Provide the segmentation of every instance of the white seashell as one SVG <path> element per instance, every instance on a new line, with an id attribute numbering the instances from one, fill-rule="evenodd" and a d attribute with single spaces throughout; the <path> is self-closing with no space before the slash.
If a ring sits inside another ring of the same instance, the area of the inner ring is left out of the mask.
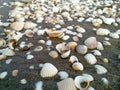
<path id="1" fill-rule="evenodd" d="M 36 23 L 30 22 L 25 22 L 24 28 L 27 29 L 31 29 L 36 27 L 38 25 Z"/>
<path id="2" fill-rule="evenodd" d="M 104 48 L 101 42 L 98 42 L 97 49 L 100 50 L 104 50 Z"/>
<path id="3" fill-rule="evenodd" d="M 55 6 L 54 6 L 52 10 L 54 11 L 52 12 L 58 13 L 60 9 L 59 7 Z"/>
<path id="4" fill-rule="evenodd" d="M 27 82 L 27 80 L 25 79 L 23 79 L 21 80 L 20 81 L 21 84 L 26 84 Z"/>
<path id="5" fill-rule="evenodd" d="M 71 37 L 68 35 L 66 35 L 61 38 L 66 41 L 67 40 Z"/>
<path id="6" fill-rule="evenodd" d="M 42 81 L 38 81 L 35 85 L 35 90 L 44 90 L 42 89 L 43 85 L 43 82 Z"/>
<path id="7" fill-rule="evenodd" d="M 38 46 L 33 50 L 37 52 L 44 50 L 43 49 L 43 47 L 42 46 Z"/>
<path id="8" fill-rule="evenodd" d="M 95 64 L 97 61 L 96 57 L 92 54 L 90 53 L 89 53 L 84 56 L 84 57 L 89 64 Z"/>
<path id="9" fill-rule="evenodd" d="M 8 59 L 4 62 L 7 64 L 10 64 L 12 61 L 12 59 Z"/>
<path id="10" fill-rule="evenodd" d="M 70 54 L 71 50 L 70 50 L 66 51 L 66 52 L 61 54 L 61 58 L 67 58 Z"/>
<path id="11" fill-rule="evenodd" d="M 86 46 L 90 49 L 95 49 L 96 48 L 98 44 L 97 45 L 97 41 L 95 37 L 90 37 L 88 38 L 84 41 L 84 42 Z"/>
<path id="12" fill-rule="evenodd" d="M 112 44 L 108 41 L 103 41 L 103 45 L 108 46 L 110 46 Z"/>
<path id="13" fill-rule="evenodd" d="M 6 45 L 6 41 L 2 38 L 0 38 L 0 47 L 4 47 Z"/>
<path id="14" fill-rule="evenodd" d="M 107 29 L 99 28 L 96 32 L 97 35 L 107 35 L 111 32 Z"/>
<path id="15" fill-rule="evenodd" d="M 49 46 L 52 45 L 52 40 L 47 40 L 45 44 Z"/>
<path id="16" fill-rule="evenodd" d="M 103 77 L 102 79 L 101 79 L 104 84 L 106 85 L 110 84 L 109 83 L 108 79 Z"/>
<path id="17" fill-rule="evenodd" d="M 105 37 L 104 39 L 109 41 L 110 39 L 111 38 Z"/>
<path id="18" fill-rule="evenodd" d="M 71 63 L 78 62 L 78 58 L 76 56 L 72 55 L 73 56 L 70 56 L 69 62 Z"/>
<path id="19" fill-rule="evenodd" d="M 32 55 L 28 54 L 27 56 L 27 60 L 33 59 L 35 57 Z"/>
<path id="20" fill-rule="evenodd" d="M 115 23 L 115 19 L 113 18 L 106 18 L 102 20 L 104 21 L 103 22 L 106 24 L 111 25 L 113 23 Z"/>
<path id="21" fill-rule="evenodd" d="M 38 44 L 45 44 L 45 40 L 42 40 L 42 39 L 38 41 Z"/>
<path id="22" fill-rule="evenodd" d="M 23 28 L 25 23 L 23 22 L 13 22 L 10 26 L 11 28 L 17 31 L 21 31 Z"/>
<path id="23" fill-rule="evenodd" d="M 68 42 L 66 46 L 67 46 L 71 49 L 74 50 L 76 48 L 77 44 L 76 42 L 70 41 L 72 42 Z"/>
<path id="24" fill-rule="evenodd" d="M 78 62 L 74 62 L 76 63 L 73 63 L 72 68 L 75 70 L 79 71 L 83 71 L 84 67 L 83 67 L 82 63 Z"/>
<path id="25" fill-rule="evenodd" d="M 0 74 L 0 79 L 4 79 L 7 75 L 9 73 L 5 71 L 1 73 Z"/>
<path id="26" fill-rule="evenodd" d="M 109 35 L 111 38 L 118 39 L 120 38 L 119 35 L 120 34 L 114 33 L 110 33 Z"/>
<path id="27" fill-rule="evenodd" d="M 88 46 L 82 45 L 78 45 L 76 48 L 77 53 L 83 54 L 87 53 L 88 48 L 86 47 Z"/>
<path id="28" fill-rule="evenodd" d="M 72 78 L 68 78 L 66 79 L 65 79 L 57 83 L 58 89 L 59 90 L 77 90 L 75 86 L 75 84 Z"/>
<path id="29" fill-rule="evenodd" d="M 33 37 L 34 33 L 33 30 L 27 30 L 23 33 L 28 37 Z"/>
<path id="30" fill-rule="evenodd" d="M 42 68 L 40 72 L 41 77 L 45 78 L 49 77 L 53 77 L 57 74 L 58 70 L 57 69 L 53 64 L 49 63 L 45 63 Z"/>
<path id="31" fill-rule="evenodd" d="M 78 33 L 77 36 L 81 38 L 83 37 L 82 33 Z"/>
<path id="32" fill-rule="evenodd" d="M 7 48 L 3 50 L 2 54 L 8 56 L 14 56 L 15 54 L 15 52 L 11 49 Z"/>
<path id="33" fill-rule="evenodd" d="M 76 21 L 81 22 L 86 19 L 85 18 L 81 17 Z"/>
<path id="34" fill-rule="evenodd" d="M 59 71 L 61 72 L 58 72 L 58 74 L 60 77 L 60 79 L 65 79 L 69 77 L 67 76 L 69 76 L 67 72 L 63 71 Z"/>
<path id="35" fill-rule="evenodd" d="M 94 88 L 90 86 L 88 89 L 89 90 L 96 90 Z"/>
<path id="36" fill-rule="evenodd" d="M 120 35 L 120 30 L 119 28 L 116 32 L 116 33 Z"/>
<path id="37" fill-rule="evenodd" d="M 100 27 L 102 23 L 103 23 L 101 19 L 94 19 L 92 22 L 95 27 Z"/>
<path id="38" fill-rule="evenodd" d="M 72 39 L 77 42 L 80 40 L 78 36 L 73 36 Z"/>
<path id="39" fill-rule="evenodd" d="M 37 33 L 38 36 L 43 35 L 45 34 L 45 30 L 38 30 Z"/>
<path id="40" fill-rule="evenodd" d="M 55 28 L 59 29 L 60 27 L 61 29 L 61 25 L 57 24 L 56 23 Z"/>
<path id="41" fill-rule="evenodd" d="M 87 31 L 85 29 L 79 26 L 76 26 L 76 31 L 79 33 L 85 33 Z"/>
<path id="42" fill-rule="evenodd" d="M 0 55 L 0 60 L 3 60 L 7 58 L 7 56 L 5 55 Z"/>
<path id="43" fill-rule="evenodd" d="M 94 50 L 90 52 L 94 52 L 92 53 L 97 56 L 101 56 L 102 55 L 100 51 L 98 50 Z"/>
<path id="44" fill-rule="evenodd" d="M 62 16 L 68 19 L 70 18 L 70 13 L 68 12 L 64 12 L 63 11 Z"/>
<path id="45" fill-rule="evenodd" d="M 95 67 L 97 74 L 103 74 L 107 73 L 107 69 L 100 65 L 96 65 L 93 67 Z"/>
<path id="46" fill-rule="evenodd" d="M 49 56 L 51 56 L 53 58 L 57 58 L 58 56 L 58 55 L 57 51 L 51 51 L 49 52 Z"/>

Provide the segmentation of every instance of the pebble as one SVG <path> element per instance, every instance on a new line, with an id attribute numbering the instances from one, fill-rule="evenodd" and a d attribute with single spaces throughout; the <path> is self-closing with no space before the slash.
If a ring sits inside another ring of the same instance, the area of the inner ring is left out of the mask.
<path id="1" fill-rule="evenodd" d="M 5 71 L 1 73 L 0 74 L 0 79 L 4 79 L 7 75 L 9 73 Z"/>
<path id="2" fill-rule="evenodd" d="M 12 61 L 12 59 L 8 59 L 4 62 L 7 64 L 10 64 Z"/>
<path id="3" fill-rule="evenodd" d="M 52 41 L 51 40 L 47 40 L 46 43 L 46 45 L 50 46 L 51 44 L 52 46 Z"/>
<path id="4" fill-rule="evenodd" d="M 25 79 L 23 79 L 21 80 L 20 81 L 21 84 L 26 84 L 27 82 L 27 80 Z"/>
<path id="5" fill-rule="evenodd" d="M 110 62 L 109 61 L 109 59 L 105 58 L 103 58 L 103 62 L 106 63 Z"/>
<path id="6" fill-rule="evenodd" d="M 18 75 L 19 71 L 20 70 L 13 70 L 12 72 L 12 76 L 16 77 Z"/>
<path id="7" fill-rule="evenodd" d="M 33 55 L 29 54 L 27 56 L 27 60 L 33 59 L 35 57 Z"/>

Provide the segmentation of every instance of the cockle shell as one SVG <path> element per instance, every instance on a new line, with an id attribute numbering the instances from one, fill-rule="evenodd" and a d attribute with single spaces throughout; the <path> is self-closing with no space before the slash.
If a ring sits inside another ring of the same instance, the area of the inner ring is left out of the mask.
<path id="1" fill-rule="evenodd" d="M 89 53 L 84 56 L 84 57 L 89 64 L 95 64 L 97 61 L 96 57 L 92 54 L 90 53 Z"/>
<path id="2" fill-rule="evenodd" d="M 0 38 L 0 47 L 4 47 L 6 45 L 6 41 L 2 38 Z"/>
<path id="3" fill-rule="evenodd" d="M 58 72 L 58 74 L 60 77 L 60 79 L 65 79 L 69 77 L 67 76 L 69 76 L 67 72 L 63 71 L 59 71 L 61 72 Z"/>
<path id="4" fill-rule="evenodd" d="M 77 88 L 81 90 L 87 90 L 91 81 L 93 81 L 94 78 L 90 75 L 88 74 L 84 74 L 81 76 L 76 76 L 74 81 Z M 84 88 L 81 86 L 81 82 L 82 84 L 84 82 L 88 83 L 87 84 Z"/>
<path id="5" fill-rule="evenodd" d="M 70 56 L 69 62 L 71 63 L 78 62 L 78 58 L 76 56 L 72 55 L 73 56 Z"/>
<path id="6" fill-rule="evenodd" d="M 96 31 L 97 36 L 98 35 L 108 35 L 110 32 L 108 29 L 100 28 Z"/>
<path id="7" fill-rule="evenodd" d="M 75 86 L 75 84 L 72 78 L 68 78 L 66 79 L 65 79 L 57 83 L 58 89 L 59 90 L 77 90 Z"/>
<path id="8" fill-rule="evenodd" d="M 36 23 L 30 22 L 25 22 L 24 28 L 27 29 L 31 29 L 36 27 L 38 25 Z"/>
<path id="9" fill-rule="evenodd" d="M 10 26 L 11 28 L 17 31 L 21 31 L 23 28 L 25 23 L 23 22 L 13 22 Z"/>
<path id="10" fill-rule="evenodd" d="M 77 53 L 83 54 L 87 53 L 88 48 L 86 47 L 88 46 L 82 45 L 78 45 L 76 48 Z"/>
<path id="11" fill-rule="evenodd" d="M 103 74 L 107 73 L 107 69 L 104 67 L 100 65 L 96 65 L 93 67 L 95 67 L 97 74 Z"/>
<path id="12" fill-rule="evenodd" d="M 45 63 L 42 68 L 40 72 L 41 77 L 45 78 L 52 77 L 53 77 L 57 74 L 58 70 L 57 69 L 53 64 L 49 63 Z"/>
<path id="13" fill-rule="evenodd" d="M 84 41 L 84 42 L 86 46 L 90 49 L 95 49 L 97 46 L 97 41 L 95 37 L 90 37 L 88 38 Z"/>
<path id="14" fill-rule="evenodd" d="M 0 74 L 0 79 L 4 79 L 7 75 L 9 73 L 5 71 L 1 73 Z"/>
<path id="15" fill-rule="evenodd" d="M 76 63 L 73 63 L 72 68 L 77 71 L 83 71 L 84 67 L 83 67 L 82 63 L 78 62 L 74 62 Z"/>
<path id="16" fill-rule="evenodd" d="M 74 50 L 76 48 L 77 44 L 76 42 L 68 42 L 66 46 L 67 46 L 71 49 Z"/>

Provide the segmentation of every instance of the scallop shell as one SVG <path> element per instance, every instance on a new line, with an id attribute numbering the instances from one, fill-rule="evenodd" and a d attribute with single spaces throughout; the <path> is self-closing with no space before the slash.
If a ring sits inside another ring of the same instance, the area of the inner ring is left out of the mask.
<path id="1" fill-rule="evenodd" d="M 45 78 L 49 77 L 53 77 L 57 74 L 58 70 L 57 69 L 53 64 L 49 63 L 45 63 L 42 68 L 40 72 L 41 77 Z"/>
<path id="2" fill-rule="evenodd" d="M 77 90 L 75 86 L 75 84 L 72 78 L 68 78 L 66 79 L 65 79 L 57 83 L 58 89 L 59 90 Z"/>
<path id="3" fill-rule="evenodd" d="M 63 71 L 61 71 L 57 74 L 60 76 L 60 79 L 65 79 L 69 77 L 67 76 L 69 76 L 67 72 Z"/>
<path id="4" fill-rule="evenodd" d="M 88 38 L 84 41 L 84 42 L 86 46 L 90 49 L 95 49 L 97 46 L 97 41 L 95 37 L 90 37 Z"/>
<path id="5" fill-rule="evenodd" d="M 72 68 L 75 70 L 79 71 L 83 71 L 84 67 L 83 67 L 82 63 L 78 62 L 74 62 L 76 63 L 73 63 Z"/>
<path id="6" fill-rule="evenodd" d="M 97 35 L 107 35 L 111 32 L 107 29 L 99 28 L 96 32 Z"/>
<path id="7" fill-rule="evenodd" d="M 83 54 L 87 53 L 87 48 L 88 50 L 87 46 L 83 45 L 78 45 L 76 48 L 77 53 Z"/>
<path id="8" fill-rule="evenodd" d="M 92 54 L 90 53 L 89 53 L 84 56 L 84 57 L 89 64 L 95 64 L 97 61 L 96 57 Z"/>
<path id="9" fill-rule="evenodd" d="M 77 44 L 76 42 L 68 42 L 66 46 L 67 46 L 71 49 L 74 50 L 76 48 Z"/>
<path id="10" fill-rule="evenodd" d="M 25 22 L 24 28 L 27 29 L 31 29 L 36 27 L 38 25 L 36 23 L 30 22 Z"/>
<path id="11" fill-rule="evenodd" d="M 76 56 L 72 55 L 73 56 L 70 56 L 69 62 L 71 63 L 78 62 L 78 58 Z"/>
<path id="12" fill-rule="evenodd" d="M 107 69 L 104 67 L 100 65 L 96 65 L 93 67 L 95 67 L 97 74 L 103 74 L 107 73 Z"/>
<path id="13" fill-rule="evenodd" d="M 23 22 L 13 22 L 10 26 L 11 28 L 17 31 L 21 31 L 23 28 L 25 23 Z"/>

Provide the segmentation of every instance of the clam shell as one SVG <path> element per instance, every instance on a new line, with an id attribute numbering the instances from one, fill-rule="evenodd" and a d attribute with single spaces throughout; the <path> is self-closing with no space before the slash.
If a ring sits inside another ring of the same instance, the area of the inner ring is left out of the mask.
<path id="1" fill-rule="evenodd" d="M 111 32 L 107 29 L 99 28 L 96 32 L 97 35 L 107 35 Z"/>
<path id="2" fill-rule="evenodd" d="M 61 54 L 61 58 L 67 58 L 70 54 L 71 50 L 70 50 L 66 51 L 66 52 Z"/>
<path id="3" fill-rule="evenodd" d="M 15 52 L 11 49 L 7 48 L 3 50 L 2 54 L 8 56 L 14 56 L 15 54 Z"/>
<path id="4" fill-rule="evenodd" d="M 69 76 L 67 72 L 63 71 L 59 71 L 61 72 L 58 72 L 58 74 L 60 77 L 60 79 L 65 79 L 69 77 L 67 76 Z"/>
<path id="5" fill-rule="evenodd" d="M 100 50 L 104 50 L 104 48 L 101 42 L 98 42 L 97 49 Z"/>
<path id="6" fill-rule="evenodd" d="M 57 69 L 53 64 L 49 63 L 45 63 L 42 68 L 40 72 L 41 77 L 45 78 L 49 77 L 53 77 L 57 74 L 58 70 Z"/>
<path id="7" fill-rule="evenodd" d="M 95 27 L 100 27 L 102 23 L 102 20 L 100 19 L 94 19 L 92 22 Z"/>
<path id="8" fill-rule="evenodd" d="M 77 53 L 83 54 L 87 53 L 87 48 L 88 50 L 87 46 L 83 45 L 78 45 L 76 48 Z"/>
<path id="9" fill-rule="evenodd" d="M 11 28 L 17 31 L 21 31 L 23 28 L 25 23 L 23 22 L 13 22 L 10 26 Z"/>
<path id="10" fill-rule="evenodd" d="M 107 73 L 107 69 L 104 67 L 100 65 L 96 65 L 93 67 L 95 67 L 97 74 L 103 74 Z"/>
<path id="11" fill-rule="evenodd" d="M 27 30 L 23 33 L 28 37 L 33 37 L 34 33 L 33 30 Z"/>
<path id="12" fill-rule="evenodd" d="M 57 83 L 58 89 L 59 90 L 77 90 L 75 86 L 75 84 L 72 78 L 68 78 L 66 79 L 65 79 Z"/>
<path id="13" fill-rule="evenodd" d="M 86 46 L 90 49 L 95 49 L 97 46 L 97 41 L 95 37 L 90 37 L 88 38 L 84 41 L 84 42 Z"/>
<path id="14" fill-rule="evenodd" d="M 53 58 L 57 58 L 58 56 L 58 55 L 57 51 L 51 51 L 49 52 L 49 56 L 51 56 Z"/>
<path id="15" fill-rule="evenodd" d="M 83 67 L 82 63 L 78 62 L 74 62 L 76 63 L 73 63 L 72 68 L 75 70 L 79 71 L 83 71 L 84 67 Z"/>
<path id="16" fill-rule="evenodd" d="M 74 50 L 76 48 L 77 44 L 76 42 L 68 42 L 66 46 L 67 46 L 71 49 Z"/>
<path id="17" fill-rule="evenodd" d="M 84 57 L 89 64 L 95 64 L 97 61 L 96 57 L 92 54 L 90 53 L 89 53 L 84 56 Z"/>
<path id="18" fill-rule="evenodd" d="M 78 62 L 78 58 L 76 56 L 72 55 L 73 56 L 70 56 L 69 62 L 71 63 Z"/>
<path id="19" fill-rule="evenodd" d="M 27 29 L 31 29 L 36 27 L 38 25 L 36 23 L 30 22 L 25 22 L 24 28 Z"/>

